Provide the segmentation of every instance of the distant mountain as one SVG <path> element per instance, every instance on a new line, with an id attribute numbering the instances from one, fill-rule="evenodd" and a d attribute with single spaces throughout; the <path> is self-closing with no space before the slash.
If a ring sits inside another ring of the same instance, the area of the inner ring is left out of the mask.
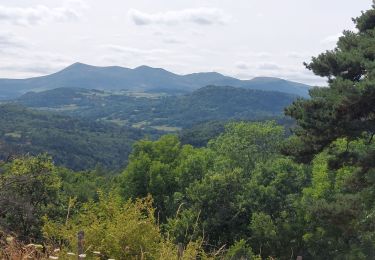
<path id="1" fill-rule="evenodd" d="M 113 92 L 75 88 L 61 88 L 40 92 L 28 92 L 15 101 L 29 107 L 54 111 L 73 116 L 83 117 L 93 120 L 114 122 L 118 124 L 142 128 L 153 128 L 158 130 L 190 127 L 197 123 L 215 120 L 231 120 L 235 119 L 252 120 L 261 120 L 267 118 L 282 116 L 284 108 L 292 103 L 298 96 L 274 91 L 267 91 L 221 86 L 207 86 L 183 95 L 167 96 L 152 94 L 138 96 L 131 92 Z"/>
<path id="2" fill-rule="evenodd" d="M 199 88 L 209 85 L 228 86 L 239 87 L 251 89 L 283 92 L 307 97 L 309 86 L 303 84 L 276 78 L 255 78 L 251 80 L 241 80 L 214 72 L 202 73 L 197 73 L 185 75 L 178 75 L 160 68 L 154 68 L 146 66 L 142 66 L 132 69 L 115 66 L 105 67 L 98 67 L 80 63 L 76 63 L 56 73 L 44 76 L 26 79 L 0 79 L 0 99 L 9 99 L 17 97 L 29 91 L 40 91 L 58 88 L 80 88 L 104 90 L 120 90 L 124 89 L 138 91 L 175 93 L 188 93 Z"/>

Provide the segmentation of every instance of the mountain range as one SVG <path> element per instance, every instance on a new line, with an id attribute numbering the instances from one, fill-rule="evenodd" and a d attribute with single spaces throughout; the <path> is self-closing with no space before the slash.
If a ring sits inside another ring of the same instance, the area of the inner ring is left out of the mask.
<path id="1" fill-rule="evenodd" d="M 276 91 L 300 96 L 304 97 L 308 96 L 309 86 L 304 84 L 271 77 L 259 77 L 249 80 L 241 80 L 214 72 L 206 72 L 183 75 L 179 75 L 160 68 L 154 68 L 146 66 L 142 66 L 132 69 L 117 66 L 101 67 L 93 66 L 81 63 L 75 63 L 58 72 L 49 75 L 24 79 L 0 79 L 0 100 L 12 99 L 20 96 L 25 93 L 32 91 L 43 91 L 58 88 L 80 88 L 104 90 L 123 90 L 153 92 L 163 92 L 171 94 L 188 93 L 208 85 L 242 87 L 242 88 L 269 91 Z"/>

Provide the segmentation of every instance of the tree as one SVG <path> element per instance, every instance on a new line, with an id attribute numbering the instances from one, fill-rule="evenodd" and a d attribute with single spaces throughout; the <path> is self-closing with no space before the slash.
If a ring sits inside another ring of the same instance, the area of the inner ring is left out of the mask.
<path id="1" fill-rule="evenodd" d="M 312 186 L 304 189 L 301 204 L 307 221 L 306 232 L 303 237 L 308 254 L 315 259 L 371 259 L 375 257 L 375 234 L 373 225 L 375 208 L 373 201 L 375 182 L 374 174 L 375 170 L 375 144 L 373 139 L 375 132 L 375 2 L 373 8 L 363 13 L 360 17 L 353 19 L 358 32 L 345 31 L 338 41 L 335 49 L 321 54 L 305 66 L 317 75 L 328 78 L 329 88 L 315 88 L 310 91 L 310 99 L 299 99 L 286 109 L 286 114 L 297 120 L 297 126 L 294 130 L 295 136 L 291 138 L 284 148 L 284 152 L 299 161 L 312 162 Z"/>
<path id="2" fill-rule="evenodd" d="M 311 62 L 305 65 L 317 75 L 328 78 L 329 88 L 315 88 L 310 91 L 310 99 L 299 99 L 286 109 L 286 114 L 297 120 L 297 126 L 294 131 L 299 140 L 289 145 L 288 153 L 303 161 L 310 161 L 313 155 L 321 151 L 337 138 L 345 137 L 350 141 L 359 137 L 365 137 L 369 143 L 373 141 L 373 137 L 375 133 L 375 48 L 375 8 L 365 12 L 359 17 L 353 20 L 359 32 L 344 31 L 343 36 L 339 38 L 335 49 L 321 54 L 317 57 L 313 57 Z M 299 149 L 292 146 L 299 145 Z"/>
<path id="3" fill-rule="evenodd" d="M 99 257 L 102 259 L 174 259 L 177 255 L 177 246 L 167 239 L 163 237 L 157 224 L 154 215 L 154 209 L 152 206 L 152 198 L 149 196 L 142 199 L 136 199 L 133 203 L 129 200 L 124 202 L 119 196 L 113 193 L 107 194 L 99 192 L 99 201 L 84 203 L 77 214 L 63 222 L 63 223 L 46 219 L 43 229 L 44 236 L 50 244 L 60 244 L 64 252 L 77 252 L 77 244 L 76 237 L 78 232 L 82 230 L 85 232 L 85 254 L 92 259 Z M 201 248 L 201 243 L 192 243 L 187 245 L 184 251 L 184 259 L 196 259 L 199 254 L 205 260 L 205 255 Z"/>
<path id="4" fill-rule="evenodd" d="M 177 241 L 186 243 L 191 240 L 203 238 L 208 243 L 207 249 L 218 248 L 224 245 L 235 245 L 230 249 L 235 256 L 237 251 L 250 252 L 248 246 L 236 241 L 246 240 L 249 246 L 263 257 L 274 256 L 288 257 L 300 248 L 303 234 L 303 222 L 300 218 L 294 203 L 299 199 L 302 189 L 309 183 L 304 167 L 281 155 L 278 151 L 279 146 L 283 138 L 283 128 L 271 122 L 261 123 L 249 123 L 241 122 L 228 125 L 225 133 L 210 142 L 210 148 L 215 156 L 212 165 L 201 179 L 191 183 L 186 190 L 186 194 L 181 207 L 175 218 L 169 219 L 167 226 L 168 233 Z"/>
<path id="5" fill-rule="evenodd" d="M 203 178 L 204 174 L 212 161 L 210 153 L 207 149 L 196 149 L 189 145 L 182 146 L 179 141 L 177 136 L 171 135 L 166 135 L 155 141 L 143 140 L 135 143 L 133 151 L 129 159 L 129 163 L 121 177 L 120 189 L 124 198 L 140 198 L 152 194 L 157 212 L 161 221 L 165 221 L 166 217 L 174 216 L 184 196 L 186 188 L 194 181 Z"/>
<path id="6" fill-rule="evenodd" d="M 227 158 L 227 162 L 224 163 L 232 169 L 239 167 L 247 171 L 251 171 L 257 162 L 263 162 L 278 154 L 279 148 L 284 135 L 284 128 L 271 121 L 266 122 L 259 122 L 250 123 L 244 122 L 230 123 L 226 125 L 225 132 L 215 139 L 210 141 L 208 147 L 215 152 L 217 157 Z"/>
<path id="7" fill-rule="evenodd" d="M 42 216 L 46 215 L 50 215 L 58 209 L 59 197 L 59 190 L 61 183 L 56 170 L 52 163 L 50 158 L 44 155 L 34 157 L 25 157 L 13 160 L 12 162 L 4 166 L 0 175 L 0 229 L 7 232 L 12 232 L 19 236 L 22 240 L 27 240 L 35 238 L 40 238 L 41 234 Z"/>

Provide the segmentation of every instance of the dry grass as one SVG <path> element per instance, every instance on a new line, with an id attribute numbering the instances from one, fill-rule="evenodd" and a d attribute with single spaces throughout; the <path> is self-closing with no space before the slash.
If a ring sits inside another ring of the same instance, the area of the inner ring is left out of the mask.
<path id="1" fill-rule="evenodd" d="M 0 259 L 5 260 L 12 260 L 35 259 L 54 259 L 49 257 L 53 254 L 53 249 L 37 244 L 25 244 L 17 240 L 14 236 L 3 233 L 0 233 Z"/>

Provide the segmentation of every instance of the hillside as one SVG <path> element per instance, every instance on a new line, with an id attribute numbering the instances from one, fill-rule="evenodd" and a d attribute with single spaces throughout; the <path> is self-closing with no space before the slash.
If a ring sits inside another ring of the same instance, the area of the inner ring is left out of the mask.
<path id="1" fill-rule="evenodd" d="M 207 86 L 199 89 L 189 94 L 173 96 L 169 96 L 153 94 L 145 95 L 141 93 L 127 92 L 110 92 L 73 88 L 62 88 L 36 93 L 27 93 L 16 101 L 23 105 L 44 110 L 49 110 L 74 116 L 78 116 L 95 120 L 110 121 L 118 124 L 142 128 L 152 128 L 160 130 L 173 131 L 206 121 L 239 119 L 250 120 L 259 120 L 282 115 L 284 107 L 292 103 L 296 96 L 278 92 L 264 91 L 230 87 Z"/>
<path id="2" fill-rule="evenodd" d="M 235 119 L 254 120 L 262 120 L 273 117 L 280 116 L 283 114 L 283 109 L 294 101 L 297 96 L 276 92 L 255 90 L 231 87 L 223 86 L 219 87 L 215 86 L 208 86 L 197 90 L 190 94 L 167 99 L 165 103 L 160 108 L 160 118 L 169 117 L 169 122 L 173 122 L 176 126 L 190 126 L 197 123 L 214 120 L 231 120 Z"/>
<path id="3" fill-rule="evenodd" d="M 32 111 L 16 105 L 0 105 L 0 161 L 5 159 L 10 156 L 29 153 L 33 155 L 46 152 L 51 155 L 56 163 L 77 170 L 92 168 L 98 163 L 105 167 L 114 169 L 124 166 L 131 149 L 132 143 L 136 140 L 140 139 L 144 135 L 140 130 L 126 127 L 119 127 L 115 125 L 99 123 L 88 120 L 80 120 L 61 115 L 57 115 L 53 113 Z"/>
<path id="4" fill-rule="evenodd" d="M 163 92 L 176 94 L 181 93 L 187 93 L 197 89 L 208 85 L 227 86 L 241 87 L 249 89 L 276 91 L 293 94 L 301 96 L 307 96 L 309 87 L 307 85 L 276 78 L 255 78 L 251 80 L 241 80 L 214 72 L 202 73 L 197 73 L 185 75 L 178 75 L 160 68 L 153 68 L 146 66 L 142 66 L 132 69 L 115 66 L 107 67 L 98 67 L 80 63 L 76 63 L 60 71 L 50 75 L 26 79 L 0 79 L 0 99 L 9 99 L 17 97 L 29 91 L 40 91 L 58 88 L 80 88 L 104 90 L 124 90 L 154 92 Z"/>

